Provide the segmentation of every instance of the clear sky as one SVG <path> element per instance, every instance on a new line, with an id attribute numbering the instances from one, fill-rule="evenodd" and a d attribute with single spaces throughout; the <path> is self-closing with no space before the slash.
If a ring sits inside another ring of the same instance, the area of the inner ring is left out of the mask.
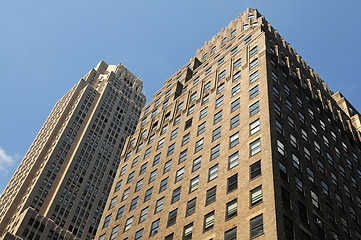
<path id="1" fill-rule="evenodd" d="M 144 82 L 144 91 L 149 102 L 153 94 L 162 86 L 164 81 L 192 58 L 201 46 L 230 22 L 249 7 L 258 9 L 274 27 L 325 81 L 334 92 L 340 91 L 361 112 L 361 101 L 359 95 L 361 88 L 360 78 L 361 40 L 361 1 L 355 0 L 338 1 L 334 0 L 212 0 L 144 0 L 132 1 L 110 0 L 99 1 L 89 0 L 64 1 L 16 0 L 5 0 L 1 2 L 0 15 L 0 184 L 1 193 L 40 129 L 55 103 L 81 78 L 102 59 L 109 64 L 122 63 Z"/>

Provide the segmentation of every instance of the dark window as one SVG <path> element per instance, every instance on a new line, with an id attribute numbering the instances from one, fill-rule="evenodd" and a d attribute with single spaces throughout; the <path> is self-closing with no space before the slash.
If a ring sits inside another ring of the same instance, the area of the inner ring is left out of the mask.
<path id="1" fill-rule="evenodd" d="M 227 193 L 228 193 L 236 189 L 237 189 L 238 185 L 238 174 L 236 174 L 232 176 L 227 179 Z"/>
<path id="2" fill-rule="evenodd" d="M 234 228 L 233 228 L 225 232 L 225 240 L 236 240 L 237 238 L 237 227 L 236 227 Z"/>
<path id="3" fill-rule="evenodd" d="M 181 191 L 181 187 L 177 188 L 177 189 L 173 191 L 172 198 L 172 202 L 170 203 L 173 203 L 179 200 L 180 198 Z"/>
<path id="4" fill-rule="evenodd" d="M 212 188 L 208 190 L 207 189 L 206 196 L 206 205 L 207 205 L 215 201 L 216 199 L 216 186 Z"/>
<path id="5" fill-rule="evenodd" d="M 285 239 L 289 240 L 293 240 L 294 239 L 293 224 L 291 220 L 289 218 L 285 217 L 284 217 L 284 225 Z"/>
<path id="6" fill-rule="evenodd" d="M 263 214 L 261 214 L 255 217 L 250 220 L 250 236 L 251 238 L 259 235 L 263 233 Z"/>
<path id="7" fill-rule="evenodd" d="M 169 213 L 168 219 L 167 226 L 170 226 L 176 223 L 177 213 L 178 209 L 176 209 L 172 211 Z"/>
<path id="8" fill-rule="evenodd" d="M 186 215 L 186 217 L 194 213 L 195 212 L 196 204 L 196 198 L 193 199 L 187 202 Z"/>

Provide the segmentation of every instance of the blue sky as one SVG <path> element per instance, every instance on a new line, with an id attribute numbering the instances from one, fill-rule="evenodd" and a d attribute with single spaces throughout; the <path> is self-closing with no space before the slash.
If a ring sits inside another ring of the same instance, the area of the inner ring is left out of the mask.
<path id="1" fill-rule="evenodd" d="M 361 87 L 359 70 L 361 51 L 361 1 L 351 0 L 337 1 L 315 0 L 245 0 L 241 1 L 229 0 L 218 1 L 212 0 L 191 0 L 171 1 L 167 0 L 109 1 L 80 0 L 76 1 L 46 1 L 4 0 L 0 11 L 0 70 L 1 74 L 0 101 L 0 192 L 2 192 L 54 105 L 73 85 L 101 60 L 105 60 L 109 64 L 122 63 L 144 82 L 144 91 L 149 101 L 165 80 L 192 58 L 198 48 L 249 7 L 258 9 L 274 27 L 326 82 L 333 91 L 341 91 L 357 109 L 361 111 L 361 103 L 358 93 Z"/>

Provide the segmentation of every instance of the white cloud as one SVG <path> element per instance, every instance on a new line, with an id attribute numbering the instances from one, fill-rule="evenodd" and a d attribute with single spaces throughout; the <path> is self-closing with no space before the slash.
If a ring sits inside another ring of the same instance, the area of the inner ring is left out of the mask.
<path id="1" fill-rule="evenodd" d="M 4 149 L 0 146 L 0 171 L 7 171 L 7 167 L 12 165 L 16 162 L 14 158 L 6 153 Z"/>

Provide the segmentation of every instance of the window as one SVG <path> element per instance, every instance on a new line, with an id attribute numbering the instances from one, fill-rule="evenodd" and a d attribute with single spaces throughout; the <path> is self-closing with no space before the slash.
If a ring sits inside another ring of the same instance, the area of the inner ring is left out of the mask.
<path id="1" fill-rule="evenodd" d="M 192 93 L 192 94 L 190 98 L 190 101 L 192 101 L 196 100 L 197 96 L 197 92 L 196 92 Z"/>
<path id="2" fill-rule="evenodd" d="M 176 172 L 176 176 L 175 181 L 177 182 L 183 179 L 184 173 L 184 167 L 180 169 Z"/>
<path id="3" fill-rule="evenodd" d="M 160 188 L 159 192 L 160 192 L 164 191 L 167 187 L 168 179 L 168 177 L 166 178 L 161 181 Z"/>
<path id="4" fill-rule="evenodd" d="M 227 39 L 227 37 L 226 37 L 222 40 L 222 44 L 226 43 Z"/>
<path id="5" fill-rule="evenodd" d="M 230 123 L 230 125 L 231 129 L 232 129 L 239 125 L 240 124 L 239 119 L 239 115 L 238 113 L 235 117 L 231 118 Z"/>
<path id="6" fill-rule="evenodd" d="M 276 83 L 278 84 L 278 75 L 274 72 L 272 70 L 271 76 L 272 80 Z"/>
<path id="7" fill-rule="evenodd" d="M 153 191 L 153 187 L 152 187 L 147 190 L 146 191 L 144 201 L 145 202 L 151 199 L 152 191 Z"/>
<path id="8" fill-rule="evenodd" d="M 130 210 L 128 211 L 130 211 L 136 208 L 137 202 L 139 197 L 135 197 L 137 198 L 134 198 L 131 202 Z"/>
<path id="9" fill-rule="evenodd" d="M 167 226 L 170 226 L 176 223 L 176 221 L 178 209 L 174 209 L 176 210 L 171 211 L 168 216 L 168 219 Z"/>
<path id="10" fill-rule="evenodd" d="M 204 91 L 205 91 L 209 90 L 211 86 L 211 82 L 210 81 L 208 82 L 204 85 Z"/>
<path id="11" fill-rule="evenodd" d="M 206 122 L 204 122 L 198 126 L 197 135 L 199 135 L 203 133 L 204 131 L 205 133 L 206 126 Z M 187 134 L 188 136 L 190 135 L 188 134 Z"/>
<path id="12" fill-rule="evenodd" d="M 184 227 L 183 231 L 183 235 L 182 240 L 187 240 L 192 239 L 193 226 L 193 222 L 189 224 Z"/>
<path id="13" fill-rule="evenodd" d="M 217 128 L 212 132 L 212 141 L 214 141 L 221 137 L 221 126 Z"/>
<path id="14" fill-rule="evenodd" d="M 172 155 L 170 154 L 174 153 L 175 143 L 174 143 L 168 147 L 167 156 Z"/>
<path id="15" fill-rule="evenodd" d="M 214 124 L 215 124 L 222 120 L 222 110 L 220 111 L 214 115 Z"/>
<path id="16" fill-rule="evenodd" d="M 275 111 L 277 114 L 281 116 L 281 107 L 276 103 L 274 103 Z"/>
<path id="17" fill-rule="evenodd" d="M 250 70 L 254 69 L 258 64 L 258 58 L 254 59 L 250 64 Z"/>
<path id="18" fill-rule="evenodd" d="M 261 151 L 261 142 L 260 138 L 256 140 L 251 143 L 250 144 L 250 156 L 252 156 L 256 154 Z"/>
<path id="19" fill-rule="evenodd" d="M 179 159 L 179 163 L 180 163 L 186 160 L 187 156 L 187 149 L 183 151 L 180 153 Z"/>
<path id="20" fill-rule="evenodd" d="M 297 141 L 296 137 L 292 134 L 290 134 L 290 141 L 292 146 L 296 148 L 297 148 Z"/>
<path id="21" fill-rule="evenodd" d="M 215 201 L 216 199 L 216 186 L 212 188 L 208 190 L 207 189 L 206 196 L 206 205 L 207 205 Z"/>
<path id="22" fill-rule="evenodd" d="M 250 126 L 250 135 L 252 135 L 259 131 L 260 129 L 260 119 L 257 119 L 257 120 L 251 123 Z"/>
<path id="23" fill-rule="evenodd" d="M 219 81 L 225 78 L 226 74 L 226 70 L 224 70 L 220 73 L 219 73 L 218 77 L 218 81 Z M 220 62 L 222 59 L 224 60 L 224 58 L 223 57 L 220 61 L 219 59 Z"/>
<path id="24" fill-rule="evenodd" d="M 164 240 L 173 240 L 174 234 L 175 233 L 170 233 L 172 234 L 167 235 Z"/>
<path id="25" fill-rule="evenodd" d="M 129 183 L 133 180 L 134 174 L 135 173 L 133 170 L 133 172 L 129 174 L 127 181 L 127 183 Z"/>
<path id="26" fill-rule="evenodd" d="M 201 166 L 201 156 L 200 156 L 194 160 L 193 163 L 192 167 L 192 171 L 194 171 L 198 170 Z"/>
<path id="27" fill-rule="evenodd" d="M 234 175 L 228 178 L 227 181 L 227 193 L 231 192 L 236 189 L 238 188 L 238 174 L 234 174 Z"/>
<path id="28" fill-rule="evenodd" d="M 209 213 L 204 216 L 204 225 L 203 230 L 206 231 L 211 229 L 215 226 L 214 225 L 215 212 L 213 211 Z"/>
<path id="29" fill-rule="evenodd" d="M 195 104 L 194 104 L 190 106 L 188 110 L 188 115 L 192 114 L 194 112 Z"/>
<path id="30" fill-rule="evenodd" d="M 131 227 L 133 219 L 133 215 L 132 217 L 128 218 L 126 221 L 124 229 L 124 232 L 129 230 Z"/>
<path id="31" fill-rule="evenodd" d="M 256 102 L 249 107 L 250 112 L 250 116 L 252 116 L 259 112 L 259 101 Z"/>
<path id="32" fill-rule="evenodd" d="M 236 166 L 237 166 L 239 161 L 238 152 L 237 152 L 233 154 L 228 157 L 228 168 L 231 169 Z"/>
<path id="33" fill-rule="evenodd" d="M 209 94 L 207 94 L 203 96 L 202 100 L 202 104 L 204 104 L 208 102 L 209 100 Z"/>
<path id="34" fill-rule="evenodd" d="M 285 239 L 294 240 L 294 235 L 293 224 L 291 220 L 286 217 L 284 217 L 284 231 Z"/>
<path id="35" fill-rule="evenodd" d="M 178 132 L 178 128 L 177 128 L 171 132 L 171 135 L 170 140 L 172 140 L 176 137 Z"/>
<path id="36" fill-rule="evenodd" d="M 263 214 L 261 214 L 256 217 L 252 218 L 250 221 L 250 236 L 251 238 L 259 235 L 263 233 Z"/>
<path id="37" fill-rule="evenodd" d="M 209 169 L 208 180 L 208 181 L 212 181 L 214 179 L 218 177 L 218 164 L 215 165 Z"/>
<path id="38" fill-rule="evenodd" d="M 310 189 L 311 200 L 313 205 L 317 208 L 319 208 L 319 200 L 318 195 L 311 190 Z"/>
<path id="39" fill-rule="evenodd" d="M 233 55 L 238 51 L 238 47 L 236 47 L 231 50 L 231 55 Z"/>
<path id="40" fill-rule="evenodd" d="M 196 202 L 196 198 L 193 199 L 187 202 L 186 213 L 186 217 L 194 213 L 195 212 Z"/>
<path id="41" fill-rule="evenodd" d="M 144 222 L 142 221 L 146 220 L 149 207 L 147 207 L 142 210 L 141 211 L 139 221 L 139 223 Z"/>
<path id="42" fill-rule="evenodd" d="M 235 227 L 225 232 L 225 240 L 236 240 L 237 238 L 237 227 Z"/>
<path id="43" fill-rule="evenodd" d="M 250 84 L 251 84 L 256 81 L 258 80 L 258 70 L 256 71 L 249 76 Z"/>
<path id="44" fill-rule="evenodd" d="M 279 162 L 279 164 L 280 176 L 283 180 L 288 181 L 288 177 L 287 168 L 283 163 Z"/>
<path id="45" fill-rule="evenodd" d="M 203 138 L 199 140 L 198 140 L 195 145 L 195 152 L 197 152 L 203 149 L 203 143 L 204 139 Z"/>
<path id="46" fill-rule="evenodd" d="M 240 92 L 240 83 L 239 83 L 233 87 L 232 90 L 232 96 L 234 96 Z"/>
<path id="47" fill-rule="evenodd" d="M 284 144 L 278 140 L 277 141 L 277 149 L 279 153 L 283 156 L 285 155 L 285 151 Z"/>
<path id="48" fill-rule="evenodd" d="M 158 233 L 159 226 L 160 220 L 160 219 L 155 220 L 157 221 L 152 222 L 151 227 L 150 236 L 153 236 Z"/>
<path id="49" fill-rule="evenodd" d="M 135 240 L 141 240 L 142 239 L 143 229 L 142 229 L 138 231 L 137 231 L 135 235 Z"/>
<path id="50" fill-rule="evenodd" d="M 294 154 L 292 154 L 292 158 L 293 164 L 296 168 L 297 169 L 299 170 L 300 168 L 299 163 L 300 165 L 299 158 Z"/>
<path id="51" fill-rule="evenodd" d="M 177 111 L 181 111 L 183 109 L 184 103 L 185 102 L 182 102 L 178 104 Z"/>
<path id="52" fill-rule="evenodd" d="M 229 142 L 230 148 L 231 148 L 238 144 L 239 142 L 239 132 L 236 133 L 231 136 L 230 135 Z"/>
<path id="53" fill-rule="evenodd" d="M 115 189 L 114 193 L 115 192 L 118 191 L 120 188 L 123 180 L 119 180 L 121 181 L 117 182 Z"/>
<path id="54" fill-rule="evenodd" d="M 220 144 L 217 145 L 211 149 L 211 160 L 215 159 L 216 158 L 220 155 Z"/>
<path id="55" fill-rule="evenodd" d="M 113 228 L 111 233 L 110 240 L 116 239 L 117 233 L 118 233 L 119 225 L 117 225 L 117 226 Z"/>
<path id="56" fill-rule="evenodd" d="M 292 102 L 287 99 L 286 100 L 286 105 L 290 112 L 291 111 L 292 113 L 293 109 Z"/>
<path id="57" fill-rule="evenodd" d="M 157 148 L 157 150 L 163 147 L 164 143 L 164 138 L 162 138 L 162 139 L 158 141 Z"/>
<path id="58" fill-rule="evenodd" d="M 129 193 L 130 189 L 131 188 L 127 188 L 123 193 L 122 200 L 123 201 L 128 198 Z"/>
<path id="59" fill-rule="evenodd" d="M 233 76 L 233 81 L 236 81 L 241 78 L 241 70 L 237 71 Z"/>
<path id="60" fill-rule="evenodd" d="M 155 134 L 153 134 L 149 137 L 148 144 L 149 144 L 153 142 L 155 137 Z"/>
<path id="61" fill-rule="evenodd" d="M 250 99 L 252 99 L 257 96 L 258 96 L 259 92 L 259 86 L 258 85 L 256 86 L 249 91 Z"/>
<path id="62" fill-rule="evenodd" d="M 155 109 L 152 113 L 151 117 L 153 118 L 157 113 L 157 109 Z"/>
<path id="63" fill-rule="evenodd" d="M 296 189 L 302 193 L 303 193 L 303 183 L 296 175 L 295 179 Z"/>
<path id="64" fill-rule="evenodd" d="M 250 178 L 251 180 L 261 175 L 261 161 L 257 161 L 257 162 L 251 165 L 250 168 Z"/>
<path id="65" fill-rule="evenodd" d="M 223 96 L 219 97 L 217 100 L 216 98 L 216 102 L 215 106 L 216 108 L 220 107 L 223 103 L 223 101 L 224 97 Z"/>
<path id="66" fill-rule="evenodd" d="M 244 40 L 245 45 L 246 44 L 248 43 L 252 40 L 252 36 L 250 36 Z"/>
<path id="67" fill-rule="evenodd" d="M 166 133 L 168 126 L 169 125 L 164 125 L 161 130 L 161 135 L 165 133 Z"/>
<path id="68" fill-rule="evenodd" d="M 160 152 L 159 154 L 157 154 L 154 158 L 153 162 L 153 166 L 159 163 L 161 154 Z"/>
<path id="69" fill-rule="evenodd" d="M 185 124 L 185 129 L 183 130 L 185 130 L 192 126 L 192 118 L 191 118 L 187 120 Z"/>
<path id="70" fill-rule="evenodd" d="M 255 188 L 250 191 L 250 205 L 253 206 L 254 206 L 260 203 L 261 201 L 262 203 L 262 186 L 262 185 Z"/>
<path id="71" fill-rule="evenodd" d="M 180 122 L 181 116 L 182 115 L 178 115 L 176 118 L 175 116 L 174 125 L 176 125 Z"/>
<path id="72" fill-rule="evenodd" d="M 208 67 L 210 68 L 206 69 L 205 75 L 207 76 L 210 72 L 211 74 L 212 68 L 213 67 Z"/>
<path id="73" fill-rule="evenodd" d="M 181 187 L 177 188 L 177 189 L 173 191 L 172 198 L 171 204 L 172 203 L 173 203 L 179 200 L 180 198 L 181 191 Z"/>
<path id="74" fill-rule="evenodd" d="M 109 214 L 105 219 L 104 221 L 103 228 L 107 227 L 109 224 L 111 217 L 112 214 Z"/>
<path id="75" fill-rule="evenodd" d="M 240 108 L 240 98 L 237 99 L 231 103 L 231 112 L 233 112 L 237 109 Z"/>
<path id="76" fill-rule="evenodd" d="M 196 177 L 190 180 L 190 187 L 189 192 L 192 192 L 198 189 L 199 181 L 199 176 Z"/>
<path id="77" fill-rule="evenodd" d="M 162 199 L 157 200 L 155 209 L 155 213 L 157 213 L 161 211 L 163 209 L 164 197 L 160 198 Z"/>
<path id="78" fill-rule="evenodd" d="M 218 86 L 217 89 L 217 93 L 221 93 L 223 91 L 225 87 L 225 83 L 224 82 Z"/>
<path id="79" fill-rule="evenodd" d="M 256 46 L 250 50 L 250 57 L 251 57 L 258 53 L 258 46 Z"/>
<path id="80" fill-rule="evenodd" d="M 184 135 L 182 139 L 182 146 L 188 143 L 190 138 L 190 133 L 189 133 L 185 135 Z"/>
<path id="81" fill-rule="evenodd" d="M 233 67 L 235 69 L 239 67 L 240 65 L 241 67 L 241 58 L 240 58 L 234 62 Z"/>
<path id="82" fill-rule="evenodd" d="M 143 179 L 142 179 L 138 181 L 136 185 L 135 192 L 139 191 L 140 190 L 141 190 L 143 182 Z"/>
<path id="83" fill-rule="evenodd" d="M 208 107 L 206 107 L 200 111 L 200 119 L 202 119 L 207 116 Z"/>

